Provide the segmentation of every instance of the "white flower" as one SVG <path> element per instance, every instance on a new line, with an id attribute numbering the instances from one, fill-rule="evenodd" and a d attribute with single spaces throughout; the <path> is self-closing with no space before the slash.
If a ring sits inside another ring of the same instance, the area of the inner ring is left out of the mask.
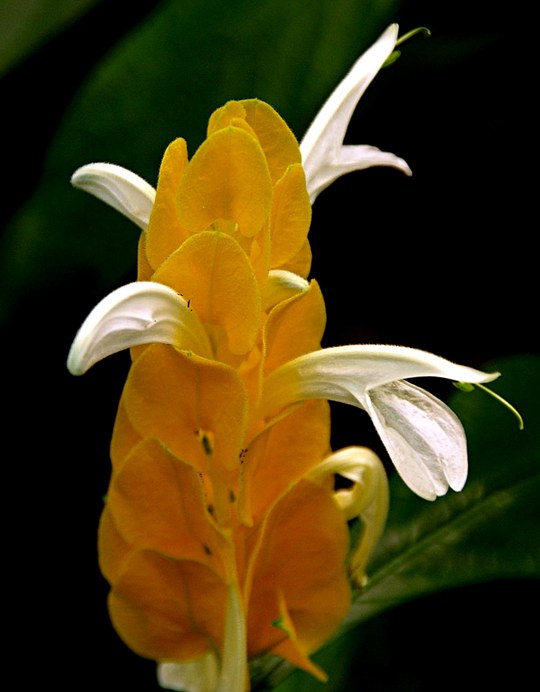
<path id="1" fill-rule="evenodd" d="M 348 404 L 362 408 L 368 413 L 399 474 L 407 485 L 418 495 L 429 500 L 445 494 L 449 487 L 457 491 L 462 489 L 466 480 L 468 467 L 465 433 L 459 420 L 450 408 L 428 392 L 407 382 L 405 378 L 437 376 L 458 382 L 477 383 L 488 382 L 498 377 L 498 373 L 487 374 L 469 367 L 458 365 L 430 353 L 407 347 L 383 345 L 355 345 L 322 349 L 299 357 L 283 365 L 269 375 L 265 381 L 260 415 L 268 418 L 289 405 L 311 398 L 319 398 Z"/>
<path id="2" fill-rule="evenodd" d="M 402 159 L 389 152 L 382 152 L 378 148 L 367 145 L 343 145 L 347 128 L 358 101 L 393 50 L 398 37 L 398 24 L 391 24 L 381 36 L 358 60 L 326 101 L 305 134 L 300 144 L 303 164 L 306 174 L 308 192 L 312 205 L 319 193 L 339 177 L 350 172 L 376 166 L 391 166 L 399 169 L 408 175 L 412 174 L 408 164 Z"/>

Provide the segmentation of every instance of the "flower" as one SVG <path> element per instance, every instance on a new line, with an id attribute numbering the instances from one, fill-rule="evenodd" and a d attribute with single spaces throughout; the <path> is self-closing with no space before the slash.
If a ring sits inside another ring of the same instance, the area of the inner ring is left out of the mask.
<path id="1" fill-rule="evenodd" d="M 114 291 L 94 308 L 77 333 L 68 357 L 68 369 L 78 376 L 107 355 L 130 348 L 132 362 L 118 408 L 111 445 L 112 474 L 99 529 L 100 568 L 110 584 L 109 611 L 118 634 L 136 653 L 157 661 L 160 684 L 173 689 L 235 691 L 249 688 L 247 658 L 271 651 L 322 680 L 326 675 L 309 657 L 336 630 L 351 602 L 351 580 L 364 585 L 368 560 L 385 524 L 389 489 L 383 464 L 372 451 L 358 446 L 331 452 L 329 400 L 349 403 L 367 410 L 401 476 L 415 493 L 430 499 L 463 485 L 467 469 L 464 431 L 456 417 L 443 403 L 405 379 L 431 375 L 475 384 L 495 377 L 418 350 L 394 346 L 351 346 L 321 349 L 326 313 L 318 282 L 308 279 L 311 257 L 308 235 L 313 198 L 338 175 L 367 165 L 390 164 L 409 171 L 402 160 L 374 149 L 355 148 L 347 160 L 340 140 L 355 103 L 395 44 L 398 29 L 393 25 L 356 65 L 314 121 L 300 147 L 287 125 L 269 105 L 256 99 L 228 102 L 210 116 L 207 137 L 190 159 L 184 139 L 173 140 L 164 154 L 155 191 L 137 176 L 111 164 L 91 164 L 76 171 L 72 181 L 127 214 L 140 228 L 138 280 Z M 347 522 L 358 517 L 364 526 L 359 542 L 350 549 Z M 349 489 L 334 491 L 336 473 L 352 481 Z"/>
<path id="2" fill-rule="evenodd" d="M 346 173 L 374 166 L 392 166 L 409 175 L 413 174 L 404 160 L 389 152 L 382 152 L 376 147 L 365 145 L 344 145 L 343 142 L 350 119 L 359 100 L 377 73 L 394 50 L 398 36 L 398 24 L 391 24 L 376 42 L 360 57 L 324 104 L 303 137 L 300 145 L 310 199 L 312 204 L 320 192 L 338 178 Z"/>
<path id="3" fill-rule="evenodd" d="M 457 416 L 441 401 L 426 391 L 405 381 L 406 378 L 435 376 L 460 382 L 481 383 L 495 379 L 499 373 L 486 373 L 464 366 L 458 365 L 430 353 L 406 347 L 383 345 L 358 345 L 323 349 L 301 356 L 283 365 L 269 376 L 265 383 L 260 415 L 265 418 L 272 412 L 297 402 L 312 398 L 321 398 L 357 406 L 367 411 L 402 479 L 419 496 L 429 500 L 445 494 L 449 487 L 457 491 L 463 488 L 467 475 L 467 459 L 465 433 Z"/>

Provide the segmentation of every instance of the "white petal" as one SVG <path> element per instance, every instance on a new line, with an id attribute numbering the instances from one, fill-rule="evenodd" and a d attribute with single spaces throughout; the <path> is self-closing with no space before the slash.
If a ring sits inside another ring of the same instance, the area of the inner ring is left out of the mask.
<path id="1" fill-rule="evenodd" d="M 158 681 L 160 686 L 166 689 L 170 689 L 182 692 L 214 692 L 217 684 L 219 669 L 218 659 L 215 653 L 211 652 L 198 659 L 184 663 L 168 662 L 158 664 Z"/>
<path id="2" fill-rule="evenodd" d="M 305 292 L 309 289 L 309 282 L 305 279 L 294 273 L 286 270 L 270 270 L 262 292 L 263 309 L 266 311 L 278 303 L 294 295 Z"/>
<path id="3" fill-rule="evenodd" d="M 359 170 L 374 165 L 391 165 L 411 175 L 409 167 L 404 160 L 389 153 L 382 152 L 372 147 L 342 147 L 344 138 L 352 115 L 361 97 L 394 48 L 398 34 L 398 24 L 392 24 L 370 48 L 360 57 L 324 104 L 305 134 L 300 144 L 303 164 L 306 174 L 308 192 L 312 204 L 319 193 L 338 177 L 353 170 Z"/>
<path id="4" fill-rule="evenodd" d="M 369 395 L 368 412 L 399 474 L 412 491 L 429 501 L 446 493 L 449 486 L 458 492 L 466 482 L 468 465 L 465 432 L 456 414 L 441 401 L 429 393 L 407 382 L 393 382 L 373 389 Z"/>
<path id="5" fill-rule="evenodd" d="M 382 151 L 376 147 L 368 145 L 343 145 L 339 152 L 339 158 L 336 168 L 340 170 L 339 175 L 354 171 L 376 166 L 388 166 L 397 168 L 408 175 L 412 175 L 412 171 L 406 162 L 401 158 L 391 153 Z"/>
<path id="6" fill-rule="evenodd" d="M 68 370 L 75 375 L 80 375 L 87 371 L 92 365 L 109 355 L 134 346 L 157 342 L 171 344 L 179 348 L 189 350 L 206 357 L 211 357 L 211 349 L 205 332 L 198 317 L 190 308 L 185 300 L 169 287 L 155 282 L 135 282 L 121 287 L 107 296 L 92 310 L 79 330 L 71 347 L 67 363 Z"/>
<path id="7" fill-rule="evenodd" d="M 93 163 L 81 167 L 73 174 L 71 181 L 74 186 L 90 193 L 105 202 L 124 215 L 144 230 L 148 224 L 156 193 L 153 187 L 136 174 L 120 166 L 107 163 Z"/>
<path id="8" fill-rule="evenodd" d="M 406 347 L 386 345 L 353 345 L 322 349 L 299 357 L 274 370 L 265 381 L 261 409 L 261 416 L 267 416 L 284 406 L 311 398 L 321 398 L 367 408 L 367 392 L 376 387 L 393 381 L 416 377 L 434 376 L 456 381 L 473 383 L 486 382 L 496 379 L 500 373 L 485 373 L 466 366 L 462 366 L 425 351 Z"/>
<path id="9" fill-rule="evenodd" d="M 357 517 L 362 520 L 363 528 L 360 538 L 350 557 L 350 567 L 352 576 L 359 585 L 366 585 L 366 565 L 383 531 L 388 513 L 389 495 L 387 475 L 384 466 L 378 456 L 371 450 L 365 447 L 347 447 L 332 454 L 323 460 L 310 474 L 313 479 L 324 478 L 332 474 L 338 474 L 352 481 L 352 487 L 336 491 L 335 498 L 343 512 L 347 521 Z"/>

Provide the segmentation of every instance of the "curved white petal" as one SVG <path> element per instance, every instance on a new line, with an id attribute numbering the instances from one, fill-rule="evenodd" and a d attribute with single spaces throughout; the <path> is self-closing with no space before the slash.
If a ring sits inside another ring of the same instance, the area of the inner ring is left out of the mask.
<path id="1" fill-rule="evenodd" d="M 344 138 L 352 115 L 361 97 L 394 48 L 398 34 L 398 24 L 392 24 L 370 48 L 360 57 L 324 104 L 305 134 L 300 144 L 309 195 L 312 205 L 319 193 L 338 177 L 350 171 L 363 169 L 373 165 L 392 165 L 410 175 L 410 169 L 404 160 L 372 147 L 343 147 Z"/>
<path id="2" fill-rule="evenodd" d="M 183 349 L 189 350 L 206 357 L 211 357 L 211 350 L 206 333 L 198 317 L 190 308 L 185 300 L 169 287 L 155 282 L 133 282 L 114 291 L 101 301 L 90 313 L 79 330 L 69 352 L 67 364 L 68 370 L 75 375 L 80 375 L 87 371 L 92 365 L 109 355 L 134 346 L 150 343 L 167 343 Z"/>
<path id="3" fill-rule="evenodd" d="M 459 382 L 481 383 L 496 379 L 500 373 L 485 373 L 466 366 L 459 365 L 425 351 L 407 347 L 387 345 L 353 345 L 323 349 L 303 355 L 274 370 L 265 381 L 261 409 L 264 417 L 285 406 L 310 398 L 321 398 L 367 408 L 367 392 L 376 387 L 393 381 L 416 377 L 435 376 Z"/>
<path id="4" fill-rule="evenodd" d="M 343 512 L 347 521 L 358 517 L 362 521 L 363 529 L 357 544 L 354 548 L 350 560 L 351 577 L 361 586 L 367 582 L 366 565 L 383 531 L 388 513 L 389 493 L 387 475 L 383 464 L 379 458 L 372 450 L 365 447 L 348 447 L 332 454 L 325 459 L 309 475 L 315 479 L 334 474 L 338 474 L 352 481 L 353 485 L 349 488 L 336 491 L 335 498 Z"/>
<path id="5" fill-rule="evenodd" d="M 262 291 L 262 298 L 263 308 L 265 311 L 280 302 L 288 298 L 303 292 L 309 289 L 309 282 L 305 279 L 294 273 L 286 270 L 270 270 L 266 281 Z"/>
<path id="6" fill-rule="evenodd" d="M 81 167 L 72 175 L 71 182 L 77 188 L 88 192 L 108 204 L 131 220 L 143 230 L 147 227 L 155 198 L 155 189 L 143 179 L 134 173 L 118 165 L 106 163 L 93 163 Z"/>
<path id="7" fill-rule="evenodd" d="M 449 487 L 457 491 L 462 489 L 466 481 L 468 468 L 465 431 L 455 413 L 441 401 L 426 391 L 407 382 L 396 381 L 375 388 L 369 393 L 367 410 L 399 474 L 411 490 L 421 497 L 431 500 L 446 493 Z"/>

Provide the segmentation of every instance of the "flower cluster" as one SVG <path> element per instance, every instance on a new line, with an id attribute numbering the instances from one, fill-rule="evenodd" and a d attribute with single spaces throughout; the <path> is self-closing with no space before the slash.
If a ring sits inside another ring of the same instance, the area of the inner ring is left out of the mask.
<path id="1" fill-rule="evenodd" d="M 383 528 L 388 504 L 387 480 L 382 463 L 370 449 L 357 447 L 331 452 L 329 400 L 349 403 L 368 412 L 398 472 L 413 491 L 429 500 L 464 485 L 467 471 L 465 437 L 459 420 L 442 402 L 404 379 L 419 376 L 437 376 L 464 382 L 485 382 L 495 377 L 408 347 L 362 345 L 321 349 L 326 309 L 317 281 L 308 279 L 311 257 L 308 235 L 312 204 L 318 193 L 343 173 L 372 165 L 391 165 L 410 173 L 404 160 L 371 147 L 343 147 L 344 132 L 358 99 L 395 46 L 398 28 L 394 24 L 358 62 L 321 110 L 300 145 L 284 121 L 268 104 L 256 99 L 229 102 L 211 115 L 206 139 L 190 159 L 183 138 L 170 143 L 163 158 L 156 190 L 132 173 L 111 164 L 91 164 L 76 171 L 73 182 L 116 207 L 141 227 L 137 281 L 113 292 L 94 309 L 78 332 L 67 361 L 70 371 L 79 375 L 105 356 L 130 347 L 133 362 L 121 397 L 111 445 L 112 475 L 99 530 L 100 567 L 111 586 L 109 608 L 113 624 L 127 645 L 139 654 L 159 662 L 159 680 L 164 687 L 192 690 L 243 690 L 249 687 L 247 659 L 269 651 L 324 680 L 324 673 L 309 657 L 338 627 L 350 604 L 351 582 L 364 583 L 367 560 Z M 358 545 L 350 546 L 347 521 L 359 516 L 363 527 Z M 352 481 L 347 490 L 334 490 L 335 473 Z"/>

